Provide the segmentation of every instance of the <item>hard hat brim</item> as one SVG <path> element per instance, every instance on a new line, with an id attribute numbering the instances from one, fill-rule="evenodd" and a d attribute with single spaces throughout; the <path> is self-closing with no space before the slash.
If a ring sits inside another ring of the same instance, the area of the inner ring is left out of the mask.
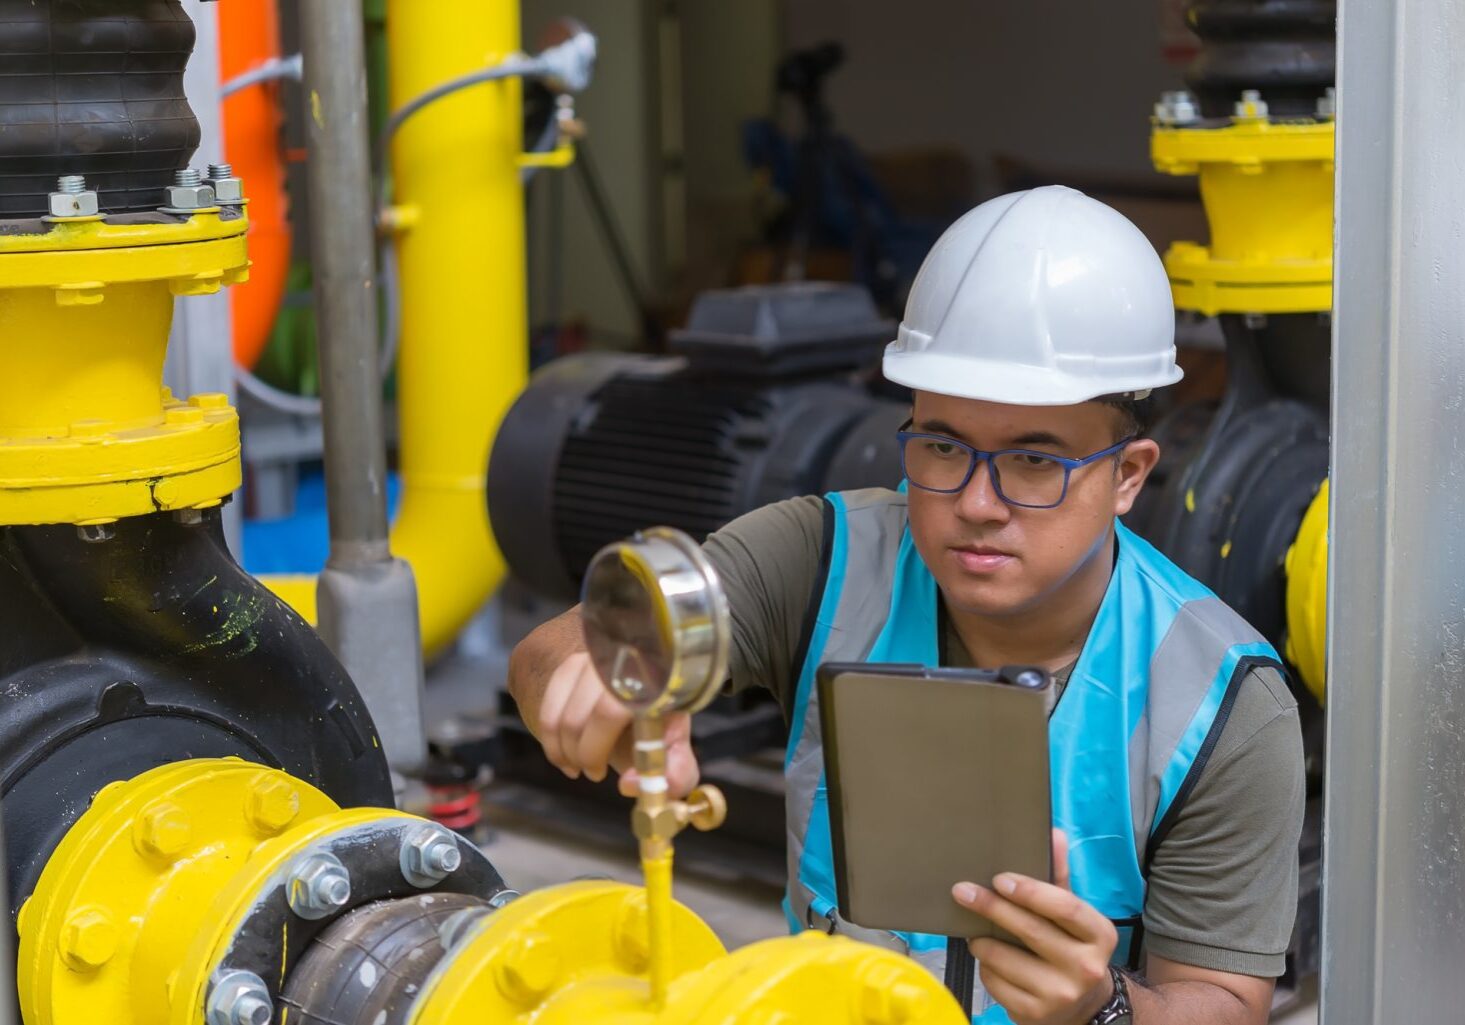
<path id="1" fill-rule="evenodd" d="M 884 376 L 892 382 L 919 391 L 1009 405 L 1046 406 L 1074 405 L 1107 396 L 1145 391 L 1174 384 L 1182 379 L 1184 373 L 1173 363 L 1130 378 L 1106 378 L 1099 388 L 1091 376 L 1080 376 L 1049 367 L 1030 366 L 963 356 L 950 356 L 928 352 L 904 353 L 885 354 L 882 367 Z"/>

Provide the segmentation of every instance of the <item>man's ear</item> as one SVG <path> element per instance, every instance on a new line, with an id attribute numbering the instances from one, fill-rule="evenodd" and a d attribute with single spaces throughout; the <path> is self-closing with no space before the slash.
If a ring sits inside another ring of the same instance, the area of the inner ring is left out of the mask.
<path id="1" fill-rule="evenodd" d="M 1123 516 L 1129 512 L 1146 481 L 1159 459 L 1160 449 L 1157 443 L 1147 438 L 1140 438 L 1129 443 L 1119 456 L 1116 468 L 1117 485 L 1115 497 L 1115 516 Z"/>

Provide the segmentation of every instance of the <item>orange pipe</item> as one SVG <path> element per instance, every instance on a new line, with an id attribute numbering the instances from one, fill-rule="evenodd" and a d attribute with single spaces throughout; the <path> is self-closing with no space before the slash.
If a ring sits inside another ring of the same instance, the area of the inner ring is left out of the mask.
<path id="1" fill-rule="evenodd" d="M 282 117 L 277 99 L 278 82 L 251 85 L 225 98 L 222 105 L 225 158 L 244 183 L 250 221 L 248 244 L 252 263 L 248 281 L 231 289 L 234 359 L 243 367 L 252 368 L 266 346 L 283 299 L 290 259 L 291 246 L 281 134 Z M 226 82 L 280 54 L 276 0 L 231 0 L 218 5 L 221 82 Z"/>

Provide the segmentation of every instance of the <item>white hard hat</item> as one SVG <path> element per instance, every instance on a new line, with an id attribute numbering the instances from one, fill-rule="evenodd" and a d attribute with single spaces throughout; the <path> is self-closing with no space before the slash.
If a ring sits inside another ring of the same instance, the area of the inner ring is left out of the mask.
<path id="1" fill-rule="evenodd" d="M 1139 395 L 1182 379 L 1175 361 L 1173 300 L 1164 266 L 1146 237 L 1119 212 L 1072 189 L 1051 186 L 997 197 L 966 213 L 942 235 L 925 259 L 912 286 L 898 336 L 886 349 L 882 368 L 887 379 L 917 390 L 1018 405 L 1067 405 L 1111 395 Z"/>

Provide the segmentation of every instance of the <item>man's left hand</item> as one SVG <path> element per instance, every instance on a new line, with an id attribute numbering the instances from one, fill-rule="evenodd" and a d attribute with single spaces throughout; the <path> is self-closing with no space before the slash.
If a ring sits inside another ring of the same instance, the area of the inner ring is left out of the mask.
<path id="1" fill-rule="evenodd" d="M 964 881 L 952 888 L 956 902 L 980 914 L 1027 944 L 1028 950 L 991 938 L 971 940 L 970 949 L 980 965 L 980 977 L 985 990 L 1006 1009 L 1017 1025 L 1086 1025 L 1111 997 L 1114 988 L 1108 967 L 1117 943 L 1117 931 L 1106 917 L 1072 893 L 1070 886 L 1066 836 L 1056 828 L 1053 832 L 1053 884 L 1010 872 L 997 875 L 991 888 Z"/>

